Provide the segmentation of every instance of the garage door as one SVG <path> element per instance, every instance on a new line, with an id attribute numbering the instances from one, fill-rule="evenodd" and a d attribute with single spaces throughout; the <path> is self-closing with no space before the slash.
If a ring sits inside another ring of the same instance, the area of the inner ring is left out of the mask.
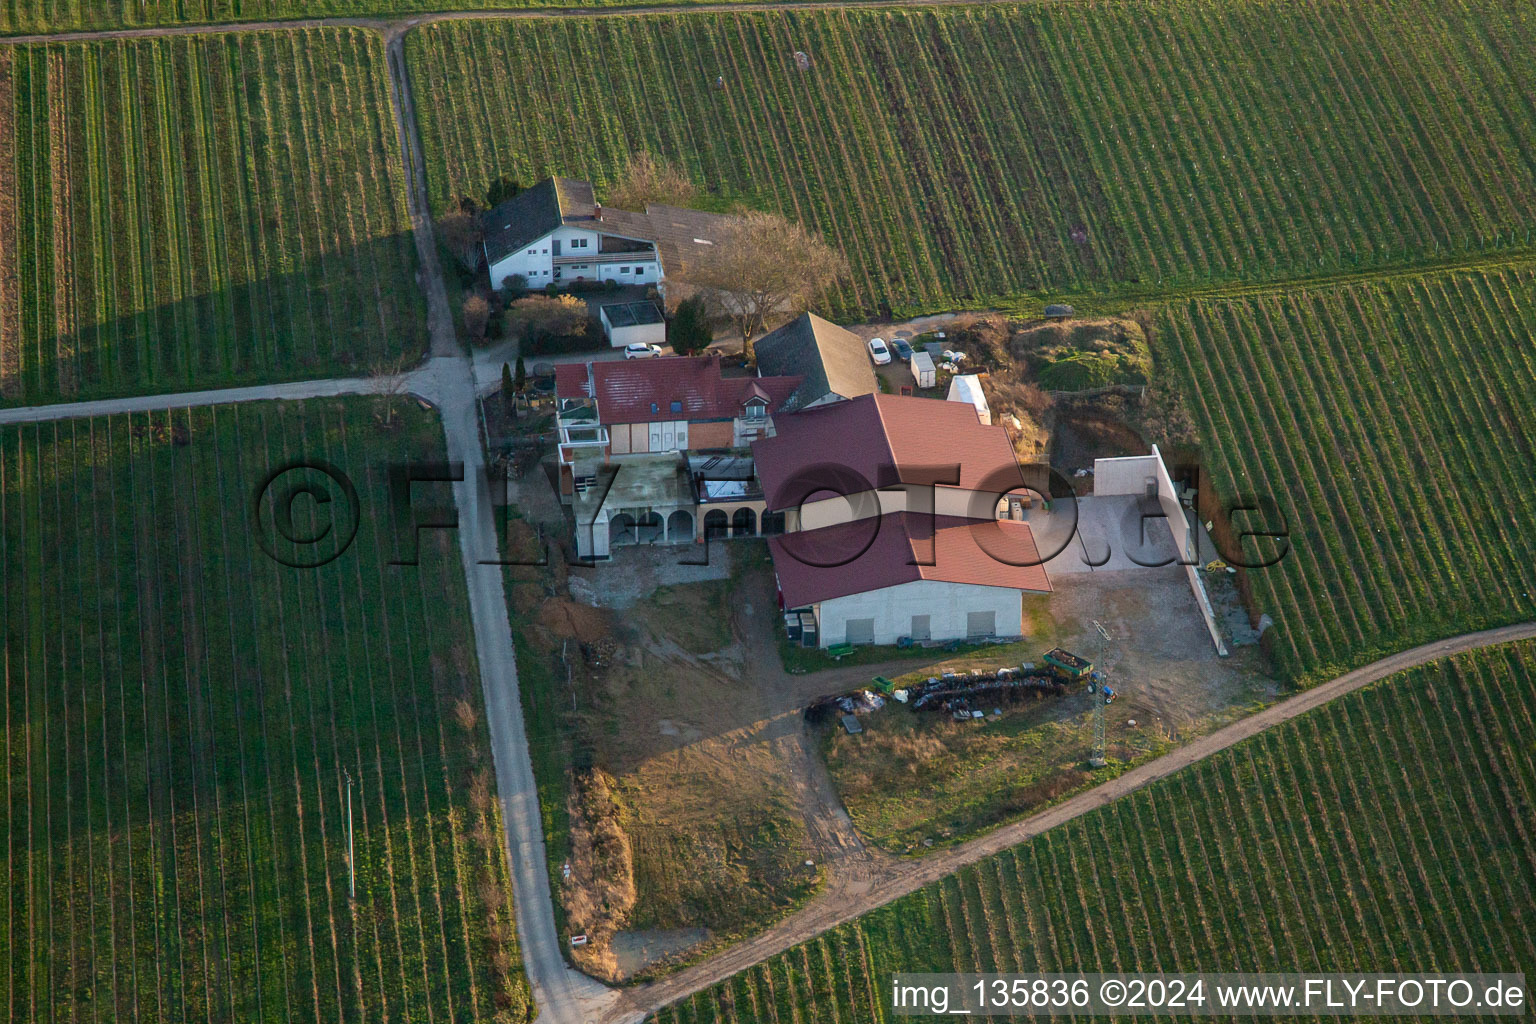
<path id="1" fill-rule="evenodd" d="M 996 631 L 996 611 L 986 611 L 984 612 L 968 612 L 967 617 L 967 637 L 985 637 L 994 635 Z"/>
<path id="2" fill-rule="evenodd" d="M 850 644 L 872 644 L 874 640 L 874 619 L 870 618 L 846 620 L 846 642 Z"/>
<path id="3" fill-rule="evenodd" d="M 931 636 L 930 615 L 913 615 L 911 619 L 910 638 L 914 640 L 929 640 Z"/>

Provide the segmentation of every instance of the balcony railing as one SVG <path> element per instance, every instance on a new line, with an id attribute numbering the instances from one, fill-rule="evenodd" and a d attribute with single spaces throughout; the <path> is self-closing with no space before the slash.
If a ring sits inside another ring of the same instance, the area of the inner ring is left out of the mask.
<path id="1" fill-rule="evenodd" d="M 617 253 L 609 252 L 599 252 L 576 254 L 564 254 L 552 258 L 555 266 L 562 266 L 589 264 L 640 263 L 656 260 L 657 255 L 654 249 L 641 251 Z"/>

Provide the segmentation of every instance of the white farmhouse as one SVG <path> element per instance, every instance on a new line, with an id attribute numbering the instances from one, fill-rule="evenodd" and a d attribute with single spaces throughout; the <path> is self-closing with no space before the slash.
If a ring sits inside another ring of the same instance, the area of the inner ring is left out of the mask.
<path id="1" fill-rule="evenodd" d="M 680 274 L 695 260 L 707 257 L 725 216 L 650 203 L 643 213 L 605 208 L 596 199 L 590 182 L 550 177 L 482 215 L 484 255 L 493 287 L 504 287 L 511 276 L 521 276 L 530 290 L 579 282 L 613 281 L 623 285 L 656 285 L 663 289 L 667 276 Z"/>

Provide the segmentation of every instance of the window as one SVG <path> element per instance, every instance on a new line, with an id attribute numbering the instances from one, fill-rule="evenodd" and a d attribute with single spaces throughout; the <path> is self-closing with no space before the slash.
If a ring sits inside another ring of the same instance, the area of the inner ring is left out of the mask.
<path id="1" fill-rule="evenodd" d="M 681 413 L 683 410 L 683 405 L 681 401 L 673 400 L 670 404 L 670 409 L 672 413 Z"/>
<path id="2" fill-rule="evenodd" d="M 652 401 L 650 408 L 651 414 L 657 414 L 659 410 L 658 404 Z"/>
<path id="3" fill-rule="evenodd" d="M 751 401 L 746 405 L 745 414 L 746 419 L 752 421 L 759 421 L 765 418 L 765 405 L 759 401 Z"/>
<path id="4" fill-rule="evenodd" d="M 631 269 L 627 266 L 620 266 L 619 269 L 619 273 L 624 274 L 628 274 Z"/>
<path id="5" fill-rule="evenodd" d="M 527 255 L 537 255 L 537 251 L 535 248 L 531 248 L 527 251 Z"/>

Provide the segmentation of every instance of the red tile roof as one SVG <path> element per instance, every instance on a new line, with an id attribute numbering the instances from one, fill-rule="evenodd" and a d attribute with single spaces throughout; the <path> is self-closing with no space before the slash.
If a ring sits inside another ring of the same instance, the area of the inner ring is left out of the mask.
<path id="1" fill-rule="evenodd" d="M 811 476 L 825 476 L 843 486 L 826 488 L 851 493 L 898 484 L 957 480 L 959 489 L 1005 492 L 1024 485 L 1012 445 L 1003 427 L 981 424 L 974 405 L 926 398 L 880 394 L 864 396 L 796 412 L 775 418 L 776 436 L 755 441 L 752 449 L 770 510 L 798 506 L 808 495 L 800 482 Z"/>
<path id="2" fill-rule="evenodd" d="M 801 377 L 723 378 L 717 358 L 709 356 L 597 361 L 590 364 L 600 421 L 605 424 L 653 422 L 671 420 L 705 421 L 736 418 L 745 402 L 754 395 L 764 398 L 771 416 L 801 383 Z M 562 398 L 586 396 L 587 364 L 559 364 L 556 369 L 556 392 Z"/>
<path id="3" fill-rule="evenodd" d="M 1049 593 L 1051 586 L 1028 524 L 1011 521 L 978 520 L 900 512 L 819 529 L 771 538 L 769 544 L 786 607 L 792 608 L 921 580 L 980 585 Z"/>
<path id="4" fill-rule="evenodd" d="M 586 389 L 588 378 L 588 365 L 584 363 L 562 363 L 555 366 L 556 394 L 558 398 L 573 398 L 590 397 Z"/>

